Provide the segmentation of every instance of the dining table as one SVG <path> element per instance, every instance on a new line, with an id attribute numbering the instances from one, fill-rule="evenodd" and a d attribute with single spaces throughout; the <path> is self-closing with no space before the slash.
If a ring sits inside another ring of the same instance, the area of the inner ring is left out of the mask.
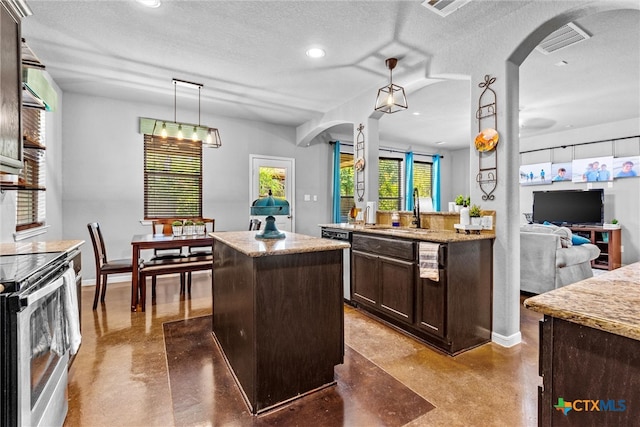
<path id="1" fill-rule="evenodd" d="M 206 234 L 190 235 L 154 234 L 142 234 L 134 235 L 131 241 L 132 249 L 132 278 L 131 311 L 133 312 L 138 311 L 140 282 L 139 284 L 139 274 L 140 266 L 145 262 L 141 257 L 141 251 L 149 249 L 165 249 L 182 248 L 192 246 L 213 246 L 213 239 L 210 235 Z"/>

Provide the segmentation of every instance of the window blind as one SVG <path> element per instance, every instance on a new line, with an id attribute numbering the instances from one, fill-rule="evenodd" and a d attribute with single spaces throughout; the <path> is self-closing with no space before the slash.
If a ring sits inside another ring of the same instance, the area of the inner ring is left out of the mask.
<path id="1" fill-rule="evenodd" d="M 395 158 L 379 158 L 379 210 L 401 210 L 402 202 L 402 179 L 401 174 L 402 160 Z"/>
<path id="2" fill-rule="evenodd" d="M 419 193 L 420 197 L 432 197 L 432 163 L 414 161 L 413 182 L 414 188 L 418 188 Z"/>
<path id="3" fill-rule="evenodd" d="M 46 195 L 44 190 L 46 185 L 45 144 L 44 120 L 45 116 L 43 110 L 32 108 L 23 108 L 22 115 L 23 120 L 24 148 L 23 152 L 24 166 L 19 178 L 21 184 L 29 189 L 17 191 L 16 216 L 16 232 L 44 225 L 46 218 Z"/>
<path id="4" fill-rule="evenodd" d="M 162 138 L 144 134 L 144 215 L 146 219 L 185 217 L 202 217 L 202 143 L 188 140 L 179 140 L 175 138 Z"/>

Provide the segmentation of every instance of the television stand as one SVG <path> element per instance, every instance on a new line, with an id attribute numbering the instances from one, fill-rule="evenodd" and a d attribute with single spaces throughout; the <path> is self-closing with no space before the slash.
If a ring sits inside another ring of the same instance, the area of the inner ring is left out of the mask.
<path id="1" fill-rule="evenodd" d="M 622 266 L 621 259 L 621 229 L 606 229 L 602 226 L 584 225 L 573 225 L 568 227 L 576 234 L 589 239 L 591 243 L 597 245 L 601 252 L 597 259 L 591 262 L 592 268 L 607 270 L 612 270 Z"/>

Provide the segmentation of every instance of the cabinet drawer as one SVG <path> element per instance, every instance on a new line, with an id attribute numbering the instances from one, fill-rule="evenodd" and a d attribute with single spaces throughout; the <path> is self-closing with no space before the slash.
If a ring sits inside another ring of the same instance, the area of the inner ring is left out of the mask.
<path id="1" fill-rule="evenodd" d="M 354 234 L 352 241 L 352 249 L 375 254 L 409 261 L 413 261 L 415 258 L 415 245 L 413 241 L 408 240 L 396 239 L 373 236 Z"/>

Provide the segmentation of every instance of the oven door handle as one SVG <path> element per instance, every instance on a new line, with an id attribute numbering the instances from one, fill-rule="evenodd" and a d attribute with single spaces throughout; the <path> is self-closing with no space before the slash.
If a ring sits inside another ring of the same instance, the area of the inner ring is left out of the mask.
<path id="1" fill-rule="evenodd" d="M 57 279 L 51 282 L 45 286 L 22 298 L 21 298 L 20 302 L 22 307 L 25 307 L 33 303 L 38 300 L 48 296 L 64 285 L 64 279 L 61 275 Z"/>

